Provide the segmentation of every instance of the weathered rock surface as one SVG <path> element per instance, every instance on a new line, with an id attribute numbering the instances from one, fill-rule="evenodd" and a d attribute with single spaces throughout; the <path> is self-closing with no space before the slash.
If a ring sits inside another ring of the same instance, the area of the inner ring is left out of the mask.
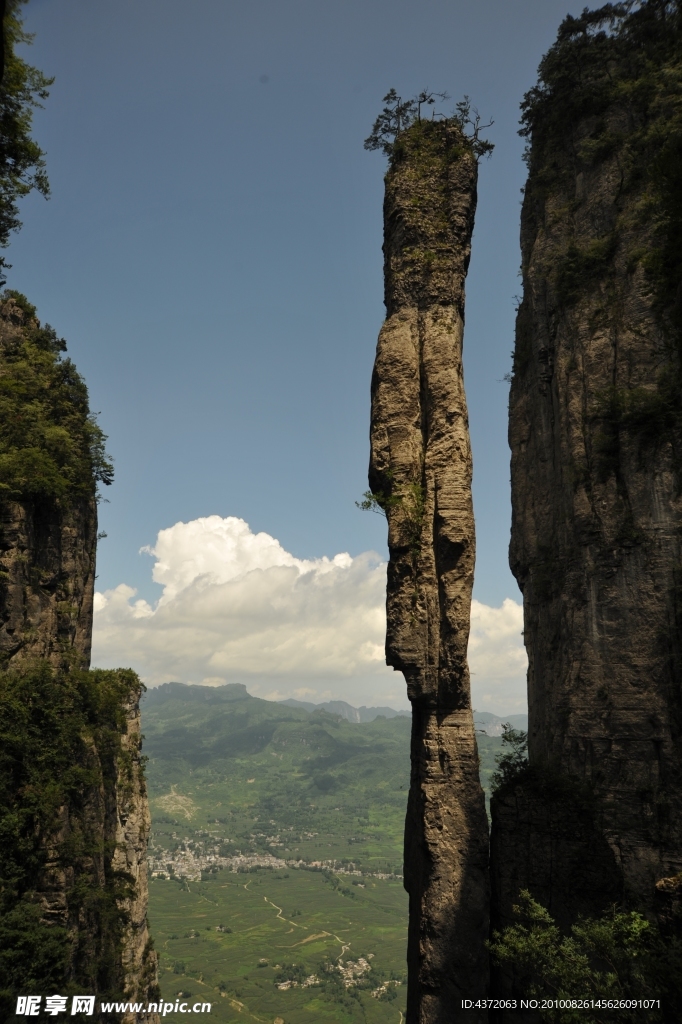
<path id="1" fill-rule="evenodd" d="M 35 499 L 21 503 L 9 500 L 0 501 L 0 571 L 5 574 L 4 585 L 0 587 L 0 658 L 4 667 L 15 666 L 26 660 L 45 659 L 58 666 L 73 653 L 80 664 L 89 664 L 91 647 L 97 520 L 95 496 L 81 499 L 69 508 L 60 508 L 56 503 Z"/>
<path id="2" fill-rule="evenodd" d="M 121 745 L 126 766 L 126 774 L 119 772 L 116 785 L 115 850 L 111 865 L 113 871 L 124 871 L 133 881 L 131 895 L 120 903 L 127 920 L 122 952 L 122 964 L 124 988 L 129 1000 L 148 1004 L 158 996 L 158 958 L 151 942 L 147 917 L 149 895 L 148 890 L 147 845 L 151 827 L 151 819 L 140 757 L 142 742 L 139 700 L 140 690 L 133 693 L 126 707 L 126 728 L 121 738 Z M 124 1015 L 121 1024 L 156 1024 L 160 1016 L 153 1014 Z"/>
<path id="3" fill-rule="evenodd" d="M 654 913 L 658 880 L 677 875 L 682 867 L 682 794 L 680 596 L 682 501 L 680 482 L 680 420 L 672 393 L 679 394 L 679 354 L 667 328 L 645 256 L 660 247 L 660 221 L 648 172 L 656 149 L 646 134 L 653 121 L 668 116 L 664 102 L 651 91 L 627 92 L 618 79 L 634 81 L 646 31 L 639 41 L 577 34 L 561 45 L 580 48 L 580 83 L 567 84 L 578 67 L 558 50 L 532 130 L 529 177 L 522 213 L 523 300 L 518 313 L 510 412 L 513 518 L 509 563 L 523 593 L 529 693 L 529 758 L 537 779 L 506 788 L 492 802 L 492 924 L 507 925 L 519 888 L 528 888 L 564 926 L 581 913 L 594 916 L 615 901 Z"/>
<path id="4" fill-rule="evenodd" d="M 461 1012 L 461 999 L 484 994 L 487 982 L 488 878 L 488 834 L 471 707 L 467 653 L 475 548 L 471 487 L 471 458 L 462 370 L 464 290 L 476 200 L 477 161 L 458 127 L 451 122 L 419 123 L 401 135 L 387 173 L 384 210 L 385 298 L 387 318 L 380 332 L 372 383 L 370 487 L 389 519 L 386 662 L 404 674 L 413 710 L 412 769 L 405 838 L 405 884 L 410 896 L 407 1021 L 416 1024 L 484 1019 L 485 1012 Z"/>
<path id="5" fill-rule="evenodd" d="M 81 792 L 74 806 L 61 806 L 58 831 L 53 835 L 43 877 L 37 888 L 46 919 L 67 929 L 72 952 L 67 983 L 75 978 L 99 999 L 110 998 L 113 990 L 129 1001 L 147 1004 L 158 1000 L 158 960 L 150 939 L 147 920 L 148 892 L 146 853 L 151 823 L 140 757 L 141 743 L 139 698 L 142 686 L 131 672 L 128 684 L 114 744 L 110 722 L 103 720 L 87 735 L 88 759 L 87 768 L 96 782 Z M 123 1024 L 158 1024 L 158 1013 L 116 1014 Z M 114 879 L 125 882 L 116 889 L 111 886 Z M 71 858 L 65 858 L 65 848 L 75 851 Z"/>

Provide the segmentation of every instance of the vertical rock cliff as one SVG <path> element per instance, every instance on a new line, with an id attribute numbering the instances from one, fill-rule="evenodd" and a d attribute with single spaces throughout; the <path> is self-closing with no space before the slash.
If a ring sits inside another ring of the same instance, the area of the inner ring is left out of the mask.
<path id="1" fill-rule="evenodd" d="M 37 815 L 40 840 L 36 847 L 34 871 L 27 877 L 24 898 L 32 899 L 64 943 L 64 963 L 59 992 L 77 985 L 100 999 L 123 998 L 145 1004 L 155 1000 L 157 961 L 148 930 L 146 850 L 150 821 L 140 754 L 141 747 L 139 702 L 142 686 L 132 671 L 73 673 L 63 677 L 50 673 L 44 665 L 15 677 L 14 684 L 26 695 L 36 692 L 49 715 L 57 702 L 64 709 L 65 727 L 49 755 L 59 758 L 66 752 L 58 747 L 66 741 L 76 772 L 76 790 L 62 783 L 56 820 Z M 114 1014 L 122 1022 L 156 1022 L 156 1014 Z M 72 734 L 76 727 L 80 733 L 78 739 Z"/>
<path id="2" fill-rule="evenodd" d="M 471 145 L 453 120 L 418 122 L 399 135 L 390 157 L 384 204 L 385 303 L 388 316 L 380 332 L 372 383 L 370 488 L 388 518 L 387 663 L 404 674 L 413 711 L 412 770 L 405 837 L 405 882 L 409 898 L 408 1024 L 433 1024 L 459 1019 L 461 999 L 484 994 L 487 978 L 488 833 L 471 708 L 467 654 L 475 549 L 471 488 L 471 458 L 462 370 L 464 290 L 476 201 L 477 161 Z"/>
<path id="3" fill-rule="evenodd" d="M 43 661 L 0 675 L 0 826 L 3 838 L 0 867 L 3 886 L 0 896 L 0 1007 L 4 1019 L 14 1014 L 17 994 L 90 994 L 98 997 L 94 1020 L 110 1019 L 99 1011 L 100 999 L 125 999 L 147 1003 L 156 991 L 156 958 L 147 928 L 146 840 L 150 826 L 140 754 L 139 707 L 141 683 L 131 670 L 59 672 Z M 112 1015 L 114 1020 L 156 1022 L 156 1015 Z"/>
<path id="4" fill-rule="evenodd" d="M 132 675 L 128 696 L 123 703 L 124 719 L 120 742 L 119 769 L 116 776 L 116 804 L 112 824 L 115 828 L 115 841 L 111 863 L 111 871 L 131 880 L 128 890 L 119 904 L 123 924 L 121 940 L 121 966 L 122 988 L 129 1000 L 147 1003 L 160 999 L 158 984 L 158 958 L 153 946 L 147 919 L 148 901 L 147 845 L 151 828 L 151 819 L 141 758 L 142 735 L 139 701 L 143 689 L 137 677 Z M 158 1014 L 124 1015 L 121 1024 L 157 1024 Z"/>
<path id="5" fill-rule="evenodd" d="M 565 927 L 581 913 L 595 916 L 614 901 L 654 914 L 658 882 L 682 871 L 682 632 L 682 304 L 680 300 L 682 203 L 682 36 L 677 3 L 647 2 L 638 7 L 618 5 L 565 20 L 523 108 L 529 168 L 521 220 L 523 298 L 518 314 L 510 404 L 513 515 L 510 564 L 523 593 L 529 693 L 529 769 L 504 785 L 492 801 L 493 924 L 506 925 L 519 888 L 528 888 Z"/>
<path id="6" fill-rule="evenodd" d="M 95 483 L 112 472 L 103 459 L 101 434 L 90 416 L 85 386 L 71 362 L 60 355 L 65 346 L 50 328 L 42 328 L 30 303 L 10 291 L 0 302 L 0 667 L 43 658 L 54 663 L 89 664 L 90 656 L 97 529 Z"/>
<path id="7" fill-rule="evenodd" d="M 0 578 L 4 582 L 0 591 L 0 658 L 5 666 L 38 657 L 58 663 L 75 655 L 78 662 L 89 664 L 91 643 L 97 517 L 94 498 L 85 498 L 64 510 L 34 496 L 23 502 L 7 497 L 0 501 Z"/>
<path id="8" fill-rule="evenodd" d="M 41 327 L 33 307 L 19 294 L 7 291 L 0 299 L 0 735 L 0 848 L 0 1006 L 10 1015 L 19 992 L 109 995 L 147 1002 L 156 990 L 156 958 L 147 930 L 146 845 L 150 822 L 140 756 L 140 682 L 132 672 L 89 672 L 97 531 L 96 486 L 112 479 L 102 434 L 89 412 L 86 386 L 71 362 L 62 356 L 65 346 L 50 327 Z M 155 1015 L 140 1014 L 122 1020 L 155 1022 Z"/>

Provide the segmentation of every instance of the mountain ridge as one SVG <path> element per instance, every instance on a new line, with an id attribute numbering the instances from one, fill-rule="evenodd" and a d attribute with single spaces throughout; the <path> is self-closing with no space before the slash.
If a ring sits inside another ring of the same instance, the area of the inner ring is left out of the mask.
<path id="1" fill-rule="evenodd" d="M 298 707 L 310 712 L 322 710 L 332 714 L 338 714 L 347 721 L 358 724 L 373 721 L 380 716 L 389 719 L 397 717 L 411 717 L 411 711 L 406 709 L 397 710 L 389 707 L 377 706 L 370 707 L 364 706 L 357 708 L 342 700 L 333 700 L 317 704 L 310 702 L 289 698 L 276 703 L 289 707 Z"/>
<path id="2" fill-rule="evenodd" d="M 254 697 L 269 704 L 305 711 L 309 714 L 323 712 L 338 716 L 349 723 L 360 724 L 371 723 L 381 716 L 389 720 L 399 717 L 411 718 L 410 709 L 396 709 L 386 706 L 362 706 L 358 708 L 341 699 L 317 703 L 289 698 L 277 701 L 271 701 L 264 698 Z M 221 686 L 208 686 L 200 684 L 187 684 L 176 682 L 169 682 L 148 690 L 145 699 L 147 703 L 176 698 L 182 694 L 183 699 L 205 700 L 211 703 L 231 702 L 255 696 L 248 692 L 246 685 L 241 683 L 228 683 Z M 527 714 L 500 715 L 486 711 L 474 711 L 474 723 L 478 731 L 490 736 L 502 736 L 504 723 L 508 723 L 515 729 L 526 731 L 528 722 Z"/>

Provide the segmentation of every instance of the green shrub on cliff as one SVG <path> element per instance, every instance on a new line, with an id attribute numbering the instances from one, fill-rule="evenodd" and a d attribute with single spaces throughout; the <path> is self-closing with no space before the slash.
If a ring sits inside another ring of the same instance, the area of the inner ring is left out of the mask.
<path id="1" fill-rule="evenodd" d="M 520 134 L 528 139 L 526 210 L 543 219 L 548 232 L 557 219 L 568 229 L 563 252 L 555 252 L 547 268 L 555 314 L 563 316 L 598 294 L 601 308 L 591 311 L 590 327 L 619 323 L 625 290 L 630 289 L 633 274 L 644 284 L 664 342 L 664 351 L 654 356 L 659 378 L 644 388 L 626 387 L 596 396 L 586 417 L 597 422 L 594 453 L 599 474 L 604 480 L 617 469 L 623 439 L 636 441 L 642 462 L 649 458 L 651 447 L 672 444 L 677 474 L 682 477 L 682 170 L 682 3 L 678 0 L 626 0 L 565 17 L 555 42 L 540 62 L 538 82 L 524 97 Z M 581 190 L 594 188 L 598 179 L 606 189 L 601 213 L 586 226 Z M 518 324 L 515 373 L 530 366 L 526 309 L 522 304 Z"/>
<path id="2" fill-rule="evenodd" d="M 495 757 L 496 769 L 490 778 L 491 790 L 494 792 L 504 787 L 509 786 L 527 775 L 528 765 L 527 742 L 527 732 L 519 730 L 515 730 L 509 723 L 504 723 L 502 727 L 503 731 L 502 737 L 503 751 Z"/>
<path id="3" fill-rule="evenodd" d="M 502 751 L 495 756 L 496 768 L 490 778 L 491 796 L 493 800 L 503 799 L 520 787 L 529 793 L 553 806 L 572 806 L 579 817 L 593 818 L 598 801 L 594 788 L 589 780 L 557 770 L 555 765 L 542 758 L 530 763 L 528 757 L 528 737 L 526 732 L 512 728 L 507 722 L 503 726 Z"/>
<path id="4" fill-rule="evenodd" d="M 530 896 L 529 891 L 521 891 L 519 905 L 513 907 L 517 922 L 500 932 L 495 932 L 489 946 L 494 964 L 512 966 L 527 978 L 526 997 L 569 1004 L 539 1010 L 540 1019 L 555 1024 L 625 1024 L 642 1021 L 673 1023 L 682 1019 L 682 943 L 677 939 L 661 937 L 656 928 L 639 913 L 613 910 L 602 918 L 579 920 L 571 929 L 571 935 L 563 935 L 548 911 Z M 639 1006 L 607 1007 L 571 1006 L 571 1001 L 588 1000 L 597 1001 L 614 1000 L 628 1002 L 642 999 L 658 1000 L 659 1004 L 646 1010 Z"/>
<path id="5" fill-rule="evenodd" d="M 360 502 L 355 502 L 356 506 L 363 511 L 370 511 L 387 516 L 390 509 L 401 509 L 402 517 L 405 531 L 411 549 L 417 555 L 421 546 L 421 535 L 424 521 L 426 496 L 424 486 L 420 483 L 412 481 L 399 485 L 394 482 L 393 474 L 389 471 L 385 475 L 390 487 L 390 491 L 365 491 Z"/>
<path id="6" fill-rule="evenodd" d="M 45 662 L 28 669 L 0 674 L 0 1020 L 13 1016 L 17 992 L 55 993 L 120 990 L 120 941 L 127 919 L 120 902 L 130 894 L 134 879 L 112 869 L 115 835 L 104 836 L 105 820 L 109 820 L 116 800 L 115 789 L 123 755 L 120 738 L 125 728 L 125 706 L 142 688 L 137 676 L 130 670 L 57 673 Z"/>
<path id="7" fill-rule="evenodd" d="M 621 184 L 615 224 L 604 223 L 604 236 L 584 252 L 574 245 L 556 271 L 559 302 L 569 305 L 607 273 L 621 233 L 631 218 L 653 228 L 652 245 L 631 254 L 631 270 L 639 261 L 644 265 L 654 291 L 659 316 L 682 356 L 682 298 L 679 287 L 682 271 L 682 10 L 679 0 L 645 0 L 641 3 L 611 3 L 564 19 L 555 42 L 540 63 L 538 83 L 524 96 L 521 135 L 528 138 L 529 192 L 539 198 L 559 181 L 574 191 L 576 173 L 616 154 Z"/>
<path id="8" fill-rule="evenodd" d="M 4 32 L 4 71 L 0 85 L 0 248 L 8 245 L 10 233 L 20 227 L 17 201 L 35 189 L 46 198 L 49 194 L 49 185 L 45 172 L 44 153 L 31 136 L 33 111 L 48 94 L 47 89 L 54 79 L 49 79 L 40 71 L 25 62 L 15 51 L 16 45 L 31 43 L 32 37 L 23 30 L 19 9 L 26 0 L 7 0 L 5 5 Z M 9 265 L 0 256 L 0 284 L 4 283 L 2 268 Z"/>
<path id="9" fill-rule="evenodd" d="M 446 92 L 436 93 L 426 89 L 409 100 L 403 100 L 392 87 L 383 99 L 384 106 L 375 121 L 370 134 L 364 141 L 364 148 L 368 150 L 380 150 L 391 159 L 401 154 L 402 135 L 409 130 L 411 143 L 428 149 L 430 143 L 442 141 L 442 133 L 436 126 L 453 124 L 459 128 L 463 144 L 479 158 L 493 153 L 494 145 L 480 137 L 480 132 L 493 125 L 493 120 L 483 126 L 478 111 L 472 107 L 468 95 L 456 104 L 454 112 L 447 116 L 441 115 L 440 119 L 422 117 L 422 108 L 434 107 L 437 99 L 444 101 L 450 98 Z"/>
<path id="10" fill-rule="evenodd" d="M 113 480 L 113 466 L 105 451 L 106 438 L 90 412 L 86 385 L 71 360 L 62 356 L 67 346 L 49 325 L 42 326 L 35 316 L 36 310 L 20 293 L 7 289 L 0 297 L 0 495 L 23 500 L 39 496 L 65 501 L 94 495 L 98 481 L 108 486 Z"/>

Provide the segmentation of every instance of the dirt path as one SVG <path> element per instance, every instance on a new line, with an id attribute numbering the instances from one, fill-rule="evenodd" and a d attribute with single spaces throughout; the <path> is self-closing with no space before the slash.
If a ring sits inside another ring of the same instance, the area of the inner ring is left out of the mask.
<path id="1" fill-rule="evenodd" d="M 302 928 L 304 926 L 296 924 L 294 921 L 289 920 L 284 917 L 283 918 L 282 909 L 275 904 L 268 897 L 264 896 L 263 900 L 269 904 L 278 911 L 277 918 L 281 920 L 285 923 L 288 923 L 294 927 Z"/>
<path id="2" fill-rule="evenodd" d="M 341 961 L 341 959 L 346 951 L 351 948 L 351 943 L 345 944 L 343 942 L 338 936 L 334 935 L 334 939 L 340 943 L 342 947 L 341 952 L 338 958 L 337 957 L 337 962 Z"/>

